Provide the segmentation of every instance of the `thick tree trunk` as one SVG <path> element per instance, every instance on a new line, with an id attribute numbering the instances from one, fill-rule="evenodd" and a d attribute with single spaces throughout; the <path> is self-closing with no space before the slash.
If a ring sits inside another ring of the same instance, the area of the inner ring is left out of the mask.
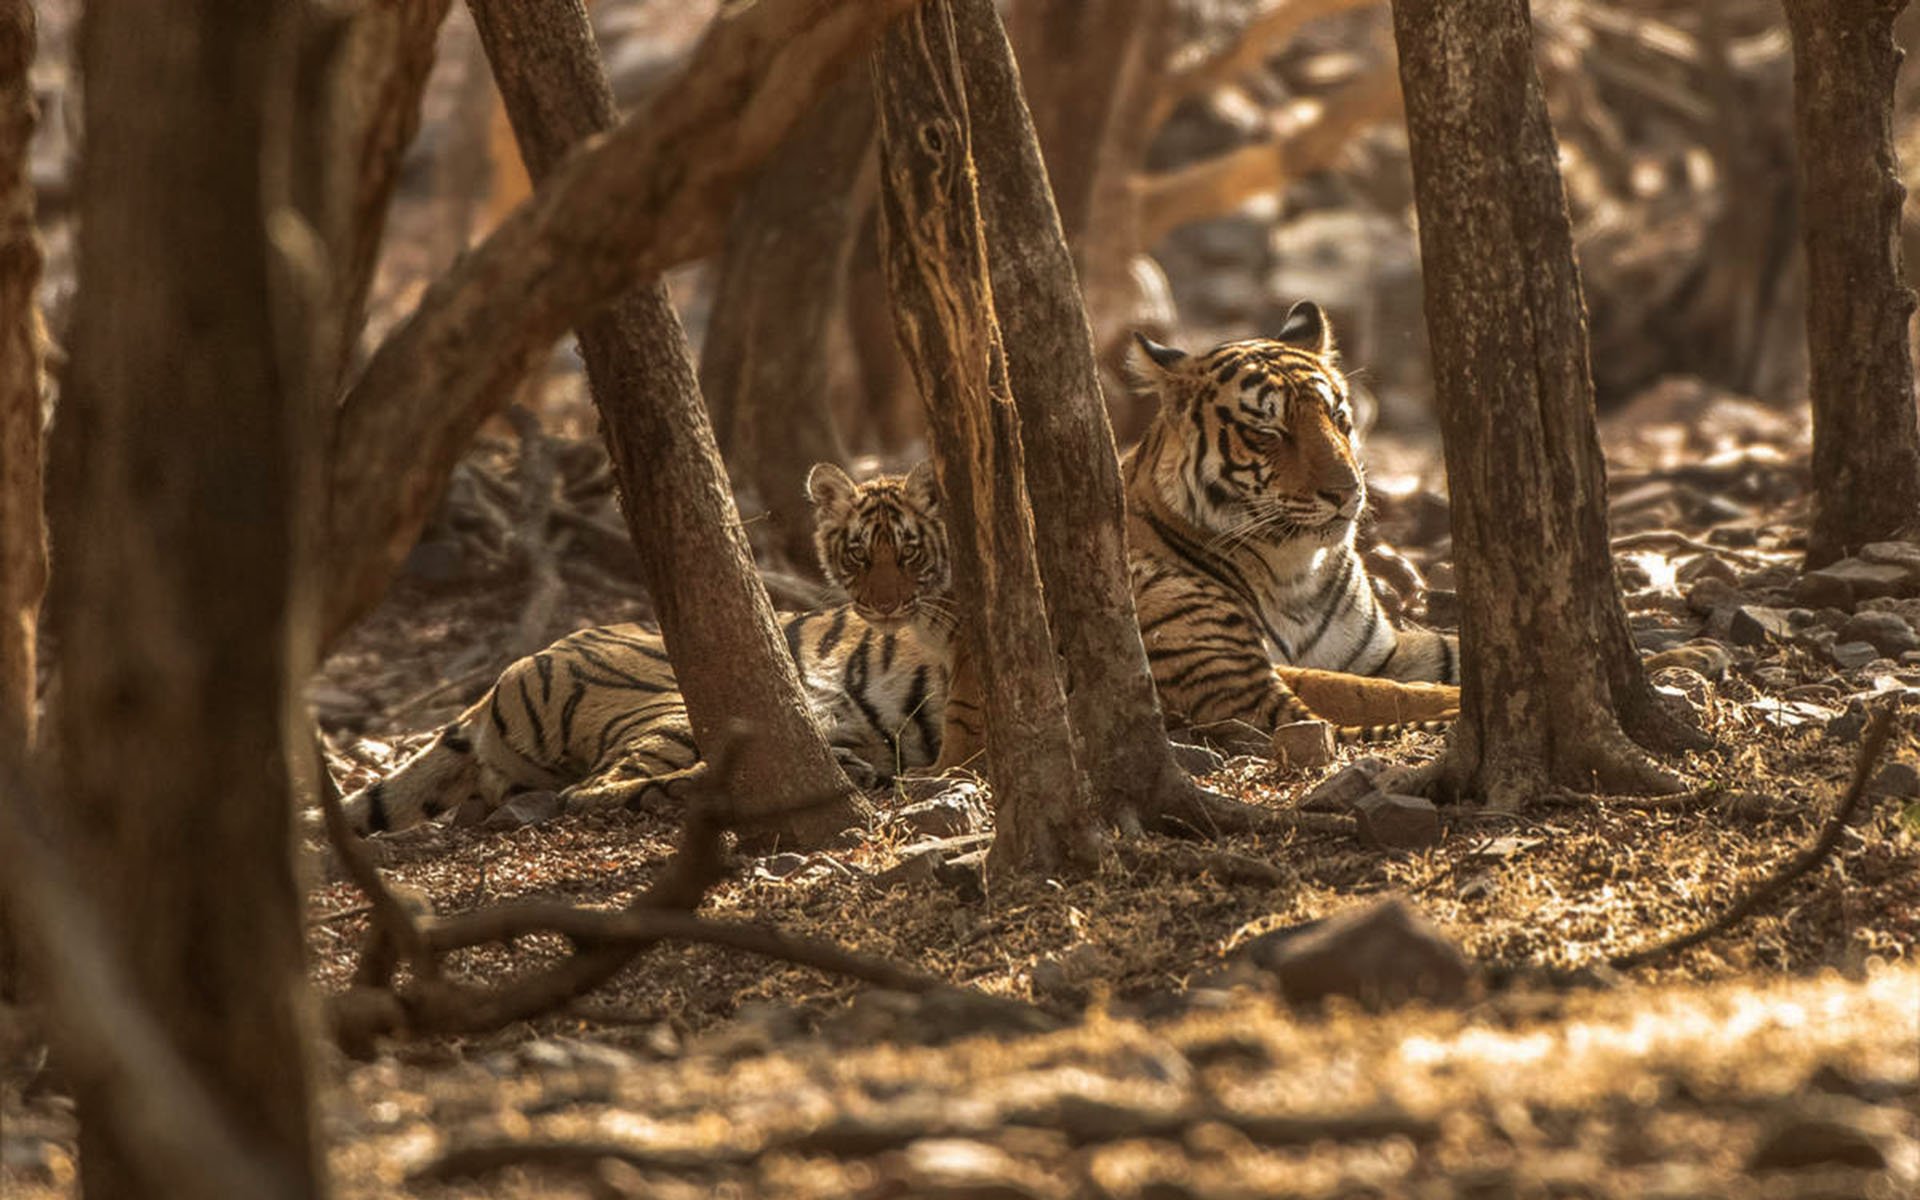
<path id="1" fill-rule="evenodd" d="M 1622 717 L 1636 730 L 1661 720 L 1630 639 L 1607 541 L 1605 470 L 1596 432 L 1583 303 L 1556 152 L 1534 64 L 1526 0 L 1395 0 L 1393 7 L 1412 154 L 1435 385 L 1453 500 L 1454 547 L 1462 606 L 1463 706 L 1439 777 L 1443 790 L 1485 796 L 1498 806 L 1516 806 L 1547 785 L 1637 791 L 1674 785 L 1621 731 Z"/>
<path id="2" fill-rule="evenodd" d="M 1019 421 L 1008 386 L 988 269 L 970 143 L 969 122 L 952 17 L 946 0 L 928 0 L 886 34 L 872 61 L 881 150 L 882 257 L 894 301 L 899 341 L 926 405 L 950 529 L 957 594 L 964 614 L 963 651 L 970 649 L 984 687 L 996 823 L 990 866 L 997 871 L 1089 861 L 1094 846 L 1088 781 L 1076 764 L 1067 709 L 1047 628 L 1026 489 Z"/>
<path id="3" fill-rule="evenodd" d="M 1807 333 L 1812 391 L 1814 518 L 1808 541 L 1808 562 L 1819 566 L 1870 542 L 1920 532 L 1920 428 L 1916 422 L 1914 375 L 1908 324 L 1915 302 L 1901 275 L 1900 218 L 1905 195 L 1897 172 L 1892 137 L 1892 110 L 1900 54 L 1891 27 L 1907 0 L 1788 0 L 1786 7 L 1795 53 L 1794 104 L 1802 190 L 1802 220 L 1809 285 Z"/>
<path id="4" fill-rule="evenodd" d="M 242 4 L 212 15 L 191 0 L 98 0 L 87 7 L 81 28 L 87 147 L 80 178 L 79 304 L 53 451 L 57 569 L 51 592 L 63 687 L 55 712 L 66 818 L 76 833 L 74 873 L 94 888 L 139 1007 L 147 1009 L 250 1152 L 301 1194 L 318 1194 L 320 1167 L 309 1110 L 305 997 L 285 739 L 294 710 L 292 495 L 306 402 L 304 364 L 281 360 L 279 347 L 304 343 L 306 330 L 286 327 L 267 230 L 281 198 L 266 195 L 263 168 L 285 147 L 269 118 L 292 112 L 285 83 L 292 75 L 275 35 L 293 28 L 294 2 Z M 130 1130 L 114 1123 L 113 1079 L 97 1077 L 79 1088 L 83 1189 L 95 1197 L 178 1196 L 178 1181 L 148 1175 Z"/>
<path id="5" fill-rule="evenodd" d="M 817 461 L 845 461 L 828 391 L 828 348 L 831 323 L 842 310 L 850 251 L 866 210 L 857 186 L 873 139 L 870 87 L 857 71 L 852 72 L 799 123 L 735 204 L 701 355 L 700 378 L 734 480 L 752 486 L 772 517 L 777 543 L 796 570 L 814 572 L 813 515 L 806 494 L 806 474 Z"/>
<path id="6" fill-rule="evenodd" d="M 816 842 L 844 829 L 854 814 L 847 798 L 853 791 L 816 725 L 751 556 L 697 385 L 686 340 L 663 283 L 653 282 L 631 292 L 580 327 L 579 335 L 633 540 L 698 741 L 711 750 L 736 720 L 752 730 L 751 740 L 739 750 L 733 782 L 740 814 L 756 819 L 756 828 L 795 840 Z M 583 3 L 573 0 L 534 11 L 518 0 L 469 0 L 532 179 L 547 178 L 572 147 L 615 124 L 614 103 Z"/>
<path id="7" fill-rule="evenodd" d="M 33 740 L 35 727 L 36 627 L 47 571 L 42 485 L 42 346 L 35 296 L 43 260 L 34 226 L 34 199 L 27 167 L 36 114 L 29 70 L 35 52 L 35 22 L 32 0 L 0 0 L 0 761 L 19 760 Z"/>
<path id="8" fill-rule="evenodd" d="M 1060 658 L 1079 760 L 1085 767 L 1097 802 L 1109 813 L 1151 813 L 1193 786 L 1173 761 L 1135 613 L 1127 574 L 1123 491 L 1114 439 L 1100 391 L 1091 332 L 1008 40 L 990 0 L 952 0 L 980 187 L 995 310 L 1005 348 L 1006 368 L 1018 414 L 1050 625 Z"/>
<path id="9" fill-rule="evenodd" d="M 410 549 L 476 429 L 569 327 L 634 284 L 717 246 L 736 187 L 831 83 L 840 64 L 864 52 L 889 20 L 915 0 L 762 0 L 722 10 L 677 81 L 635 117 L 555 168 L 545 185 L 427 291 L 416 311 L 376 351 L 340 407 L 333 433 L 324 635 L 329 640 L 378 600 L 394 570 Z"/>

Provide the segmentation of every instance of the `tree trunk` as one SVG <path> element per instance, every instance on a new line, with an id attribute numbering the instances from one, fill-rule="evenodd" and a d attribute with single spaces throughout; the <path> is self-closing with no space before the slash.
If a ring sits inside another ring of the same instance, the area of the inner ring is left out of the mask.
<path id="1" fill-rule="evenodd" d="M 19 761 L 33 741 L 36 715 L 36 626 L 47 573 L 42 487 L 43 369 L 40 326 L 35 297 L 42 265 L 28 165 L 36 113 L 29 71 L 35 52 L 35 19 L 31 0 L 0 0 L 0 761 Z"/>
<path id="2" fill-rule="evenodd" d="M 287 743 L 300 668 L 287 615 L 295 595 L 293 486 L 307 396 L 303 362 L 283 361 L 276 347 L 302 344 L 306 330 L 287 326 L 267 229 L 286 197 L 267 195 L 263 163 L 280 162 L 292 72 L 276 35 L 294 27 L 294 2 L 242 4 L 214 14 L 187 0 L 96 0 L 81 22 L 87 149 L 81 168 L 78 300 L 69 373 L 53 443 L 57 571 L 51 592 L 63 688 L 55 711 L 66 818 L 76 832 L 74 873 L 94 887 L 138 1006 L 149 1011 L 251 1154 L 288 1180 L 293 1194 L 317 1195 L 321 1168 L 310 1115 L 299 901 L 293 873 Z M 147 1173 L 129 1130 L 114 1123 L 111 1077 L 80 1086 L 82 1184 L 90 1197 L 174 1196 L 179 1183 Z"/>
<path id="3" fill-rule="evenodd" d="M 952 16 L 946 0 L 927 0 L 886 34 L 872 61 L 881 150 L 882 257 L 895 305 L 897 336 L 926 406 L 954 553 L 956 593 L 965 619 L 962 652 L 971 652 L 984 688 L 996 824 L 990 867 L 996 871 L 1090 861 L 1094 845 L 1088 781 L 1076 764 L 1067 711 L 1047 627 L 1026 488 L 1019 422 L 1008 388 L 977 198 L 968 119 Z"/>
<path id="4" fill-rule="evenodd" d="M 882 26 L 915 0 L 762 0 L 721 10 L 678 79 L 636 116 L 555 167 L 545 185 L 427 291 L 415 311 L 376 351 L 342 403 L 333 429 L 324 639 L 330 639 L 378 600 L 398 563 L 407 555 L 476 430 L 569 326 L 634 285 L 717 246 L 736 187 L 829 85 L 839 64 L 869 49 Z"/>
<path id="5" fill-rule="evenodd" d="M 630 292 L 579 328 L 579 335 L 630 530 L 698 742 L 711 750 L 736 720 L 752 730 L 751 740 L 741 747 L 733 780 L 741 815 L 754 818 L 756 829 L 803 842 L 817 842 L 845 828 L 855 813 L 847 799 L 853 791 L 810 713 L 799 679 L 751 556 L 697 385 L 686 339 L 663 284 L 656 281 Z M 517 0 L 469 0 L 532 179 L 546 178 L 574 145 L 614 125 L 615 105 L 581 0 L 534 10 Z"/>
<path id="6" fill-rule="evenodd" d="M 1018 413 L 1051 631 L 1060 657 L 1078 754 L 1099 804 L 1110 814 L 1155 812 L 1167 797 L 1193 789 L 1173 760 L 1135 612 L 1127 573 L 1123 491 L 1114 439 L 1101 394 L 1090 328 L 1012 54 L 991 0 L 953 0 L 990 262 L 994 308 L 1004 342 L 1006 369 Z"/>
<path id="7" fill-rule="evenodd" d="M 1900 274 L 1900 215 L 1905 194 L 1897 173 L 1892 137 L 1892 107 L 1900 55 L 1891 27 L 1907 0 L 1788 0 L 1786 7 L 1795 54 L 1794 104 L 1802 190 L 1803 231 L 1809 284 L 1807 332 L 1812 398 L 1814 515 L 1806 554 L 1811 565 L 1825 564 L 1869 542 L 1920 532 L 1920 444 L 1908 323 L 1915 303 Z"/>
<path id="8" fill-rule="evenodd" d="M 844 462 L 845 451 L 836 427 L 828 390 L 828 346 L 832 321 L 842 310 L 850 251 L 865 211 L 857 188 L 872 139 L 871 89 L 853 71 L 799 123 L 734 206 L 701 355 L 700 378 L 734 480 L 753 486 L 771 516 L 778 545 L 796 570 L 814 572 L 813 516 L 806 494 L 806 475 L 815 462 Z"/>
<path id="9" fill-rule="evenodd" d="M 1632 791 L 1675 786 L 1622 732 L 1621 721 L 1650 736 L 1661 720 L 1630 638 L 1609 550 L 1604 463 L 1597 439 L 1582 297 L 1553 137 L 1534 64 L 1526 0 L 1393 0 L 1412 157 L 1435 387 L 1453 499 L 1454 551 L 1462 605 L 1462 710 L 1437 779 L 1445 792 L 1479 794 L 1510 808 L 1549 786 Z"/>

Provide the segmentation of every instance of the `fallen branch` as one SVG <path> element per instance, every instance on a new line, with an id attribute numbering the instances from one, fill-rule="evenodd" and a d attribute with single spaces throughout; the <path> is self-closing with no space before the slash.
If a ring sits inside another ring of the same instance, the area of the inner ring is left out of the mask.
<path id="1" fill-rule="evenodd" d="M 1198 62 L 1170 74 L 1150 111 L 1149 128 L 1158 129 L 1183 99 L 1225 84 L 1253 71 L 1288 44 L 1307 24 L 1335 13 L 1373 5 L 1379 0 L 1279 0 L 1251 20 L 1227 46 Z"/>
<path id="2" fill-rule="evenodd" d="M 889 20 L 912 7 L 913 0 L 765 0 L 722 9 L 675 85 L 618 128 L 567 160 L 481 244 L 427 290 L 415 312 L 381 346 L 346 396 L 336 420 L 329 457 L 331 501 L 322 641 L 328 641 L 375 602 L 416 537 L 476 429 L 572 324 L 632 286 L 713 247 L 740 181 L 830 85 L 842 63 L 866 51 Z"/>
<path id="3" fill-rule="evenodd" d="M 1675 530 L 1659 529 L 1623 534 L 1612 538 L 1609 545 L 1614 551 L 1666 547 L 1720 556 L 1748 566 L 1757 567 L 1767 565 L 1767 560 L 1760 556 L 1724 546 L 1719 546 L 1694 538 Z"/>
<path id="4" fill-rule="evenodd" d="M 1613 957 L 1608 964 L 1619 971 L 1643 966 L 1706 941 L 1729 930 L 1777 899 L 1796 881 L 1823 863 L 1834 851 L 1846 826 L 1854 819 L 1867 797 L 1867 785 L 1893 733 L 1895 713 L 1889 702 L 1876 709 L 1866 729 L 1849 786 L 1815 840 L 1800 853 L 1752 887 L 1720 915 L 1693 930 L 1645 948 Z"/>

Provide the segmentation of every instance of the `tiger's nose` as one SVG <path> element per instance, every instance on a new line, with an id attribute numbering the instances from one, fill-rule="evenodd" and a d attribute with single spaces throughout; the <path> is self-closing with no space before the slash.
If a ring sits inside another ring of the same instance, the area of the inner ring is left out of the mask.
<path id="1" fill-rule="evenodd" d="M 1317 492 L 1319 498 L 1337 511 L 1345 512 L 1357 501 L 1358 491 L 1357 486 L 1344 486 L 1338 488 L 1322 489 Z"/>

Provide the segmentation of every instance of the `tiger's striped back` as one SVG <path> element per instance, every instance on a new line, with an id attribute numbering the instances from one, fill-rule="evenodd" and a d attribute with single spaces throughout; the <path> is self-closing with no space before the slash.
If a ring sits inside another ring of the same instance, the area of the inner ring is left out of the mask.
<path id="1" fill-rule="evenodd" d="M 570 809 L 641 805 L 672 797 L 699 767 L 700 754 L 661 634 L 636 624 L 584 629 L 508 666 L 491 689 L 394 775 L 347 798 L 349 823 L 361 834 L 404 828 L 476 796 L 491 807 L 524 790 L 556 790 Z M 949 561 L 931 470 L 923 466 L 905 477 L 885 476 L 857 485 L 836 467 L 822 466 L 810 480 L 823 570 L 850 593 L 850 602 L 832 608 L 781 617 L 782 629 L 815 714 L 841 762 L 863 786 L 939 760 L 950 722 L 969 720 L 965 711 L 949 714 L 947 696 L 953 626 Z"/>
<path id="2" fill-rule="evenodd" d="M 1264 727 L 1314 717 L 1336 721 L 1345 740 L 1375 740 L 1450 714 L 1458 703 L 1454 689 L 1396 688 L 1384 680 L 1458 683 L 1456 639 L 1427 630 L 1396 629 L 1383 612 L 1353 541 L 1367 493 L 1354 442 L 1350 395 L 1327 324 L 1317 305 L 1297 305 L 1278 338 L 1229 342 L 1198 356 L 1142 340 L 1138 371 L 1161 405 L 1142 442 L 1123 459 L 1129 523 L 1130 577 L 1151 665 L 1169 720 L 1199 725 L 1232 718 Z M 1315 709 L 1273 668 L 1295 667 L 1383 678 L 1364 703 L 1348 702 L 1338 714 Z"/>

